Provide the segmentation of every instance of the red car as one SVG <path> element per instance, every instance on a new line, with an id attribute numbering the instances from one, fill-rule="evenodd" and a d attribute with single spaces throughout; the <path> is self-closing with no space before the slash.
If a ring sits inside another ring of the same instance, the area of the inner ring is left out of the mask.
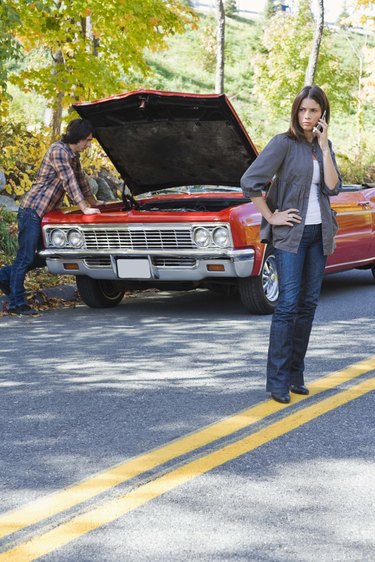
<path id="1" fill-rule="evenodd" d="M 257 155 L 257 151 L 226 95 L 201 95 L 141 90 L 89 103 L 81 103 L 74 106 L 81 117 L 89 119 L 95 128 L 98 141 L 124 181 L 122 201 L 114 202 L 102 208 L 102 214 L 85 216 L 76 208 L 54 210 L 43 218 L 43 232 L 45 249 L 41 252 L 51 273 L 75 275 L 79 292 L 84 302 L 91 307 L 111 307 L 120 303 L 126 290 L 155 287 L 161 290 L 182 290 L 205 288 L 225 294 L 237 292 L 245 308 L 253 314 L 271 314 L 278 300 L 278 281 L 273 249 L 260 243 L 260 215 L 249 199 L 245 198 L 240 187 L 241 176 Z M 327 273 L 367 267 L 375 277 L 375 187 L 344 186 L 342 193 L 331 199 L 338 221 L 337 247 L 327 264 Z"/>

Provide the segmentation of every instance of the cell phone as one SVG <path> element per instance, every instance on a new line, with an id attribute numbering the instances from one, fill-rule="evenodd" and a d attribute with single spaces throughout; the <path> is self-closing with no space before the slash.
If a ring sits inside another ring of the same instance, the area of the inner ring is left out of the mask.
<path id="1" fill-rule="evenodd" d="M 321 124 L 317 124 L 317 126 L 313 128 L 313 133 L 322 132 L 323 130 L 323 128 Z M 321 117 L 322 120 L 325 120 L 326 115 L 326 111 L 324 111 Z"/>

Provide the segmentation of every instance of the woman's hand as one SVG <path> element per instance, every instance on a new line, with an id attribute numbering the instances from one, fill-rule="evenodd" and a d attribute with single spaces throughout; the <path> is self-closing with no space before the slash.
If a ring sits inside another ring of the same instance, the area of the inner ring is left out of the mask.
<path id="1" fill-rule="evenodd" d="M 279 226 L 283 225 L 292 227 L 296 224 L 302 223 L 302 218 L 299 214 L 299 209 L 291 208 L 284 211 L 279 211 L 277 210 L 269 217 L 268 222 L 273 225 L 279 225 Z"/>
<path id="2" fill-rule="evenodd" d="M 323 159 L 324 181 L 329 190 L 334 190 L 338 184 L 339 178 L 338 174 L 333 162 L 331 153 L 328 141 L 328 124 L 321 118 L 318 123 L 322 130 L 316 129 L 316 135 L 318 139 L 319 144 L 323 154 Z"/>
<path id="3" fill-rule="evenodd" d="M 284 225 L 292 227 L 296 224 L 302 223 L 302 218 L 299 213 L 299 210 L 294 208 L 290 208 L 284 211 L 278 211 L 278 210 L 273 213 L 268 206 L 266 201 L 262 196 L 252 197 L 252 201 L 262 216 L 266 219 L 269 224 L 276 225 Z"/>
<path id="4" fill-rule="evenodd" d="M 317 125 L 322 129 L 320 130 L 316 125 L 315 134 L 316 136 L 322 152 L 328 151 L 329 149 L 328 138 L 328 125 L 325 120 L 321 119 L 320 119 Z"/>

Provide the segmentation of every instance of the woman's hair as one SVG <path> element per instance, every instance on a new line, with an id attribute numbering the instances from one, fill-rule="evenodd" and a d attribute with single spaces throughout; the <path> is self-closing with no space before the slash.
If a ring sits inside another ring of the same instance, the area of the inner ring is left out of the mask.
<path id="1" fill-rule="evenodd" d="M 297 95 L 294 100 L 291 111 L 291 117 L 290 126 L 286 134 L 291 138 L 298 140 L 305 140 L 304 130 L 300 127 L 298 119 L 300 105 L 305 98 L 312 99 L 318 103 L 323 113 L 325 110 L 326 114 L 325 119 L 328 125 L 330 118 L 330 107 L 328 99 L 323 90 L 318 86 L 314 85 L 310 86 L 305 86 Z"/>
<path id="2" fill-rule="evenodd" d="M 94 131 L 92 124 L 88 120 L 84 119 L 74 119 L 69 123 L 67 127 L 66 132 L 61 138 L 62 141 L 67 144 L 77 144 L 80 140 L 85 140 L 88 136 L 93 135 Z"/>

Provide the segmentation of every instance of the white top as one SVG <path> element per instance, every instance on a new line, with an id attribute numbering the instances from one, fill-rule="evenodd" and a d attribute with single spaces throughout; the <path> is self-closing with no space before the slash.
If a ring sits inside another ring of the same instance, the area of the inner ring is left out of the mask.
<path id="1" fill-rule="evenodd" d="M 313 172 L 312 182 L 310 190 L 308 205 L 305 223 L 305 225 L 320 224 L 322 223 L 321 213 L 319 201 L 320 175 L 320 170 L 318 161 L 314 159 L 313 162 L 314 167 Z"/>

